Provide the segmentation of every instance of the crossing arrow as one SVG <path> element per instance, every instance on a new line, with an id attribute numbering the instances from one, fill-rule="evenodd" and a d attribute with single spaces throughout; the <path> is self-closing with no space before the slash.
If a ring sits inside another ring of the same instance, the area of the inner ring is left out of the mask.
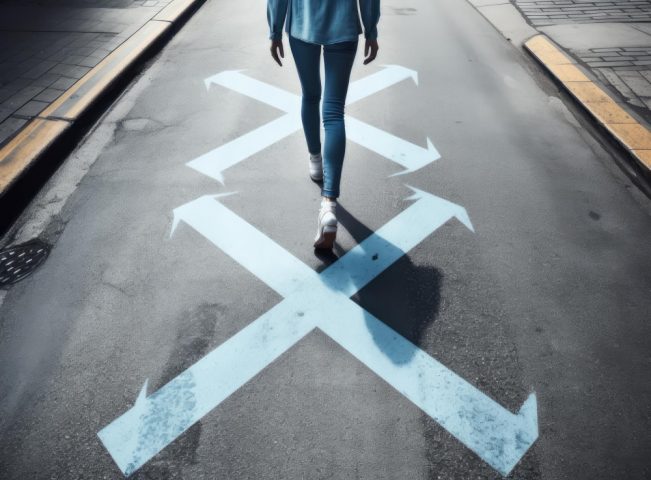
<path id="1" fill-rule="evenodd" d="M 350 300 L 351 296 L 451 218 L 456 217 L 471 230 L 472 226 L 463 207 L 412 187 L 414 203 L 320 274 L 315 272 L 211 196 L 202 197 L 174 210 L 173 232 L 182 220 L 282 295 L 285 299 L 150 396 L 146 395 L 146 382 L 133 407 L 99 432 L 99 437 L 125 475 L 131 474 L 312 330 L 319 328 L 425 412 L 500 473 L 506 476 L 538 437 L 536 396 L 531 394 L 517 414 L 513 414 Z"/>
<path id="2" fill-rule="evenodd" d="M 275 107 L 286 112 L 294 111 L 300 108 L 301 97 L 243 74 L 243 70 L 231 70 L 221 72 L 205 79 L 204 83 L 208 91 L 212 84 L 217 84 Z M 383 69 L 365 77 L 354 81 L 349 84 L 346 101 L 346 106 L 376 93 L 408 78 L 412 78 L 415 84 L 418 85 L 418 75 L 416 71 L 397 65 L 385 65 Z"/>
<path id="3" fill-rule="evenodd" d="M 300 117 L 301 97 L 243 74 L 241 70 L 231 70 L 221 72 L 204 80 L 207 90 L 215 83 L 284 111 L 285 115 L 192 160 L 186 165 L 224 184 L 223 171 L 302 128 Z M 410 173 L 440 158 L 439 154 L 428 137 L 426 149 L 346 115 L 347 138 L 406 168 L 392 176 Z M 346 104 L 351 104 L 409 78 L 418 84 L 418 75 L 416 71 L 397 65 L 387 65 L 382 70 L 353 82 L 349 86 Z"/>

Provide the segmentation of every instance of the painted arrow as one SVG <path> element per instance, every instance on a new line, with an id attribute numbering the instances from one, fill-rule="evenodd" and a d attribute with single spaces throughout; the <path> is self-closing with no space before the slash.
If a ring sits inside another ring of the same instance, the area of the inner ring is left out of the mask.
<path id="1" fill-rule="evenodd" d="M 223 145 L 204 154 L 187 163 L 188 166 L 224 184 L 223 171 L 232 166 L 261 151 L 269 146 L 299 130 L 301 126 L 300 117 L 295 114 L 290 113 L 268 123 Z"/>
<path id="2" fill-rule="evenodd" d="M 204 83 L 209 90 L 211 84 L 217 84 L 264 103 L 275 107 L 288 113 L 300 112 L 301 102 L 301 97 L 271 85 L 240 73 L 244 70 L 233 70 L 229 71 L 224 71 L 205 79 Z"/>
<path id="3" fill-rule="evenodd" d="M 299 96 L 243 74 L 241 70 L 230 70 L 214 75 L 203 80 L 208 90 L 215 83 L 284 111 L 286 115 L 206 153 L 189 162 L 188 166 L 224 184 L 223 171 L 268 147 L 272 144 L 301 129 L 300 110 L 301 100 Z M 421 147 L 351 117 L 347 115 L 346 125 L 349 139 L 402 166 L 406 169 L 393 175 L 398 175 L 412 172 L 440 158 L 440 156 L 428 137 L 427 148 Z M 353 103 L 409 78 L 418 84 L 417 72 L 398 65 L 387 65 L 384 69 L 350 83 L 347 98 L 347 105 Z"/>
<path id="4" fill-rule="evenodd" d="M 383 65 L 383 69 L 365 77 L 351 82 L 348 89 L 346 100 L 346 105 L 349 105 L 411 77 L 415 84 L 418 85 L 418 75 L 416 71 L 397 65 Z"/>
<path id="5" fill-rule="evenodd" d="M 335 341 L 432 418 L 462 443 L 504 476 L 508 475 L 536 440 L 538 436 L 537 405 L 536 395 L 531 393 L 516 415 L 512 413 L 369 313 L 363 310 L 353 302 L 345 303 L 341 302 L 336 315 L 329 316 L 328 321 L 319 323 L 318 327 Z"/>
<path id="6" fill-rule="evenodd" d="M 405 170 L 392 175 L 404 174 L 412 172 L 440 158 L 439 153 L 427 137 L 427 143 L 428 147 L 426 149 L 350 117 L 346 119 L 346 130 L 347 138 L 361 145 L 366 148 L 379 154 L 388 159 L 405 167 Z"/>
<path id="7" fill-rule="evenodd" d="M 299 110 L 301 99 L 299 95 L 293 94 L 281 89 L 243 74 L 243 70 L 232 70 L 221 72 L 205 79 L 204 83 L 208 91 L 213 83 L 232 90 L 287 112 Z M 384 65 L 383 69 L 365 77 L 351 82 L 348 88 L 346 103 L 348 105 L 381 91 L 408 78 L 412 78 L 415 84 L 418 85 L 418 75 L 416 71 L 397 65 Z"/>
<path id="8" fill-rule="evenodd" d="M 98 435 L 125 475 L 132 473 L 312 330 L 319 328 L 428 414 L 495 469 L 506 476 L 538 436 L 535 393 L 531 395 L 517 414 L 513 414 L 354 303 L 348 298 L 453 216 L 472 229 L 465 209 L 453 203 L 413 188 L 415 202 L 319 275 L 212 197 L 202 197 L 175 210 L 174 231 L 181 221 L 185 222 L 283 296 L 284 300 L 156 392 L 146 396 L 146 383 L 134 406 L 124 414 L 100 431 Z M 396 355 L 409 361 L 396 363 Z M 239 368 L 231 368 L 235 361 Z"/>

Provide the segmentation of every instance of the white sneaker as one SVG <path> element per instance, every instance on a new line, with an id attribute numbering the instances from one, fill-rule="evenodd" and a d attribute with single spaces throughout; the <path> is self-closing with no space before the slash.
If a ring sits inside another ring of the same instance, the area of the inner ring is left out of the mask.
<path id="1" fill-rule="evenodd" d="M 332 249 L 335 241 L 337 229 L 337 220 L 335 215 L 336 209 L 336 202 L 323 198 L 321 202 L 321 206 L 318 217 L 318 228 L 314 243 L 314 247 L 320 249 Z"/>
<path id="2" fill-rule="evenodd" d="M 314 155 L 310 153 L 309 164 L 309 174 L 312 180 L 317 182 L 322 181 L 323 177 L 322 157 L 321 153 Z"/>

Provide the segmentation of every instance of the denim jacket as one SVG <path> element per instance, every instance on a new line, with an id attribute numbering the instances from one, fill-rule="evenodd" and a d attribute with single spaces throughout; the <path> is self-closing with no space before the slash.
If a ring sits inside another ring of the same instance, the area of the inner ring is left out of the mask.
<path id="1" fill-rule="evenodd" d="M 285 26 L 285 30 L 289 35 L 304 41 L 323 45 L 354 40 L 362 33 L 362 23 L 366 39 L 377 39 L 377 25 L 380 15 L 380 0 L 267 0 L 267 16 L 270 32 L 269 39 L 282 39 L 283 22 Z"/>

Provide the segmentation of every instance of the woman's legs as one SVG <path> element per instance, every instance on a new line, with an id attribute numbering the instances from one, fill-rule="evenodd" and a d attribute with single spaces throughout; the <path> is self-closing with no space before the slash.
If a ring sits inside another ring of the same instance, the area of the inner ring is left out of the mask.
<path id="1" fill-rule="evenodd" d="M 325 84 L 323 99 L 322 114 L 325 133 L 323 157 L 323 181 L 322 196 L 337 198 L 339 194 L 339 187 L 345 151 L 346 138 L 344 120 L 344 107 L 351 72 L 358 45 L 357 40 L 333 44 L 324 46 Z M 302 100 L 301 116 L 308 149 L 311 154 L 321 153 L 319 104 L 321 97 L 320 61 L 321 45 L 313 44 L 289 36 L 289 42 L 296 65 L 303 93 Z"/>
<path id="2" fill-rule="evenodd" d="M 351 71 L 359 40 L 354 41 L 338 43 L 324 46 L 325 85 L 323 99 L 322 113 L 325 132 L 323 159 L 324 178 L 322 192 L 323 197 L 337 198 L 340 193 L 339 189 L 345 150 L 346 139 L 344 119 L 344 109 Z"/>
<path id="3" fill-rule="evenodd" d="M 319 154 L 321 151 L 320 132 L 320 121 L 319 106 L 321 95 L 320 64 L 321 45 L 306 43 L 289 35 L 289 43 L 296 65 L 303 93 L 302 98 L 301 116 L 308 149 L 311 154 Z"/>

